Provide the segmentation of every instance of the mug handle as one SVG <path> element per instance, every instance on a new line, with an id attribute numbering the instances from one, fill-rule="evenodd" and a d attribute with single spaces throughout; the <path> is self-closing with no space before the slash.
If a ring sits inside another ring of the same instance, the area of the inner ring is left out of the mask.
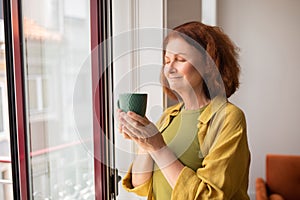
<path id="1" fill-rule="evenodd" d="M 118 99 L 117 102 L 117 106 L 120 110 L 120 103 Z"/>

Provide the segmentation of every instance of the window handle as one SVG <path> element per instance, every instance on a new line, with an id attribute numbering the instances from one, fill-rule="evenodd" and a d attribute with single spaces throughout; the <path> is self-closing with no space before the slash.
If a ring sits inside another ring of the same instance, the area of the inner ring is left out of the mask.
<path id="1" fill-rule="evenodd" d="M 119 176 L 118 171 L 118 169 L 111 169 L 110 184 L 110 193 L 112 197 L 112 199 L 116 199 L 116 196 L 118 196 L 118 184 L 121 180 L 122 178 L 123 177 Z"/>

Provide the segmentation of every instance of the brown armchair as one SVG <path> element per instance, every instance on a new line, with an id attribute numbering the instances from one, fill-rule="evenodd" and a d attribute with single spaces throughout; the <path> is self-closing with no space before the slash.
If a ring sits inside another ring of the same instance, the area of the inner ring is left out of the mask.
<path id="1" fill-rule="evenodd" d="M 266 181 L 261 178 L 256 178 L 256 200 L 300 200 L 300 156 L 292 155 L 266 155 Z"/>

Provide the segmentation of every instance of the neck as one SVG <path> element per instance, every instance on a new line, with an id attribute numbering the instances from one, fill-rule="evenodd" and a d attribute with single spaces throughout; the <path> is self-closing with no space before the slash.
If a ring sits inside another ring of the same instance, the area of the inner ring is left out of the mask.
<path id="1" fill-rule="evenodd" d="M 210 101 L 204 94 L 205 93 L 200 93 L 196 94 L 194 91 L 192 94 L 188 94 L 180 95 L 184 103 L 186 111 L 187 110 L 195 110 L 203 107 L 207 105 Z"/>

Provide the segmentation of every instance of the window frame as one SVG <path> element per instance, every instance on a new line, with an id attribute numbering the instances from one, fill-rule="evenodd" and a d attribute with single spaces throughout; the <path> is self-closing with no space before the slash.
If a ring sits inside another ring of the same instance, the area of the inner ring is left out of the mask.
<path id="1" fill-rule="evenodd" d="M 26 119 L 27 109 L 25 101 L 25 85 L 23 51 L 22 12 L 21 0 L 3 1 L 4 21 L 5 26 L 6 56 L 7 83 L 10 130 L 11 154 L 14 198 L 23 200 L 32 199 L 31 183 L 30 182 L 31 172 L 29 163 L 30 153 L 29 149 Z M 114 173 L 113 169 L 106 163 L 101 162 L 102 158 L 108 162 L 112 162 L 113 156 L 107 138 L 109 139 L 111 134 L 111 124 L 112 122 L 110 118 L 111 106 L 107 106 L 111 101 L 111 94 L 109 94 L 111 87 L 109 82 L 111 79 L 111 72 L 105 69 L 106 60 L 111 56 L 111 52 L 97 47 L 111 35 L 111 1 L 99 0 L 90 0 L 91 46 L 91 52 L 98 48 L 97 54 L 92 54 L 92 89 L 95 93 L 93 100 L 93 110 L 94 154 L 94 166 L 95 200 L 105 200 L 111 198 L 115 189 L 110 185 L 111 178 Z"/>

